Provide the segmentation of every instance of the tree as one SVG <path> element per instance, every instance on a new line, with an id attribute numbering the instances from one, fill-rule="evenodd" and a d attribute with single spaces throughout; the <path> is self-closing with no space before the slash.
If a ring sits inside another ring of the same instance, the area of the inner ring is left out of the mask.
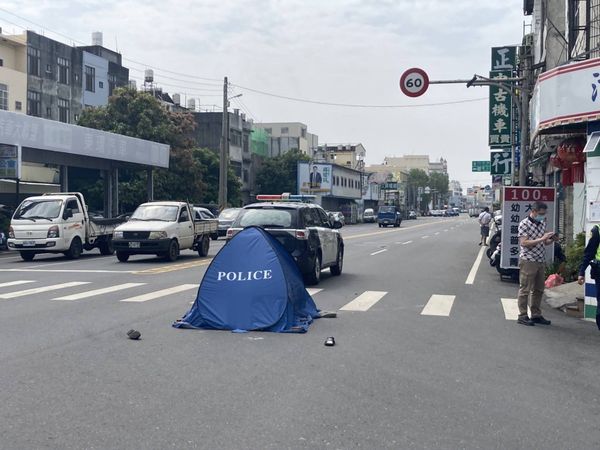
<path id="1" fill-rule="evenodd" d="M 292 193 L 297 193 L 297 163 L 303 161 L 310 161 L 309 157 L 297 149 L 293 149 L 282 155 L 273 158 L 269 158 L 265 160 L 256 175 L 257 194 L 275 194 L 287 192 Z"/>
<path id="2" fill-rule="evenodd" d="M 426 206 L 429 202 L 430 198 L 430 194 L 425 194 L 424 190 L 429 184 L 429 177 L 425 171 L 421 169 L 411 169 L 408 174 L 407 182 L 409 187 L 409 198 L 412 199 L 412 204 L 418 209 L 422 211 L 426 210 Z M 421 197 L 421 202 L 417 201 L 419 196 Z M 421 194 L 419 194 L 419 188 L 421 188 Z"/>
<path id="3" fill-rule="evenodd" d="M 193 116 L 188 113 L 174 113 L 167 110 L 150 94 L 127 88 L 116 88 L 107 105 L 102 107 L 86 109 L 79 120 L 79 125 L 167 144 L 171 146 L 169 169 L 158 169 L 154 171 L 154 196 L 158 199 L 186 200 L 193 203 L 207 203 L 217 200 L 216 187 L 218 183 L 218 156 L 209 150 L 195 148 L 193 134 L 196 125 Z M 130 211 L 146 200 L 146 171 L 119 170 L 120 205 L 122 210 Z M 239 203 L 241 184 L 231 169 L 229 175 L 229 200 L 235 204 Z M 102 204 L 102 182 L 99 180 L 91 185 L 80 188 L 84 194 L 91 195 L 95 202 Z"/>
<path id="4" fill-rule="evenodd" d="M 441 203 L 447 203 L 447 196 L 449 189 L 449 178 L 447 174 L 439 173 L 440 172 L 435 172 L 430 174 L 429 178 L 430 188 L 436 191 L 436 197 L 440 200 L 437 200 Z"/>

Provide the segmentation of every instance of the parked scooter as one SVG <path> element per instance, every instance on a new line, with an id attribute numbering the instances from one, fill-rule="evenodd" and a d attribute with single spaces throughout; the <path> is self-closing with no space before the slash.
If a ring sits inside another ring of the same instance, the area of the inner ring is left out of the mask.
<path id="1" fill-rule="evenodd" d="M 504 280 L 505 278 L 517 281 L 519 280 L 519 269 L 509 268 L 510 269 L 505 269 L 500 266 L 501 252 L 501 243 L 499 240 L 498 243 L 490 256 L 490 265 L 496 268 L 497 271 L 500 275 L 501 280 Z"/>
<path id="2" fill-rule="evenodd" d="M 493 254 L 501 240 L 501 221 L 493 217 L 492 219 L 494 223 L 494 227 L 496 231 L 494 233 L 489 239 L 488 245 L 490 245 L 486 251 L 486 256 L 491 259 Z"/>

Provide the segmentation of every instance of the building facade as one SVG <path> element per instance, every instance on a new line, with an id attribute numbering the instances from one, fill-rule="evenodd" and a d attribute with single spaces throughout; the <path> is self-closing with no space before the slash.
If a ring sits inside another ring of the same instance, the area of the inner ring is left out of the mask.
<path id="1" fill-rule="evenodd" d="M 364 167 L 364 162 L 366 155 L 366 148 L 360 143 L 343 143 L 339 144 L 327 144 L 319 145 L 315 154 L 315 159 L 322 160 L 334 164 L 358 170 L 362 170 Z"/>
<path id="2" fill-rule="evenodd" d="M 299 122 L 264 122 L 262 123 L 254 123 L 253 128 L 263 130 L 270 136 L 268 156 L 273 157 L 279 156 L 284 154 L 291 150 L 296 149 L 307 155 L 312 157 L 318 145 L 318 136 L 308 132 L 308 126 Z"/>

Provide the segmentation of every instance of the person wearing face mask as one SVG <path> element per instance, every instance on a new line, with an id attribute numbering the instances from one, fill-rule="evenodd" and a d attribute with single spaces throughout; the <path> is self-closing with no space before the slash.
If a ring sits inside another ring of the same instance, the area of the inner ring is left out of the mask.
<path id="1" fill-rule="evenodd" d="M 579 271 L 578 284 L 583 285 L 585 281 L 585 272 L 589 264 L 591 267 L 590 273 L 591 278 L 595 280 L 597 305 L 596 314 L 596 324 L 600 330 L 600 235 L 599 224 L 592 227 L 590 238 L 585 248 Z"/>
<path id="2" fill-rule="evenodd" d="M 518 297 L 519 316 L 517 322 L 521 324 L 531 326 L 537 324 L 550 325 L 551 321 L 543 318 L 541 308 L 541 302 L 545 286 L 545 246 L 552 244 L 559 239 L 553 232 L 546 232 L 546 214 L 548 207 L 544 202 L 535 202 L 529 215 L 519 223 L 518 234 L 520 247 L 519 262 L 519 277 L 520 287 Z M 528 305 L 531 311 L 531 318 L 528 314 Z"/>

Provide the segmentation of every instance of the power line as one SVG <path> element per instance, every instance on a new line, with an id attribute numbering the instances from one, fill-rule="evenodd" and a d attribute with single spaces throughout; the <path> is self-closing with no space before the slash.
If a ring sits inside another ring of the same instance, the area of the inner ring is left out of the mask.
<path id="1" fill-rule="evenodd" d="M 286 96 L 272 93 L 238 85 L 232 83 L 232 85 L 240 89 L 268 96 L 292 101 L 329 106 L 347 107 L 356 108 L 411 108 L 450 105 L 455 104 L 477 102 L 485 100 L 488 100 L 488 97 L 480 98 L 459 100 L 453 101 L 434 103 L 410 105 L 386 105 L 364 104 L 353 104 L 329 102 Z"/>

